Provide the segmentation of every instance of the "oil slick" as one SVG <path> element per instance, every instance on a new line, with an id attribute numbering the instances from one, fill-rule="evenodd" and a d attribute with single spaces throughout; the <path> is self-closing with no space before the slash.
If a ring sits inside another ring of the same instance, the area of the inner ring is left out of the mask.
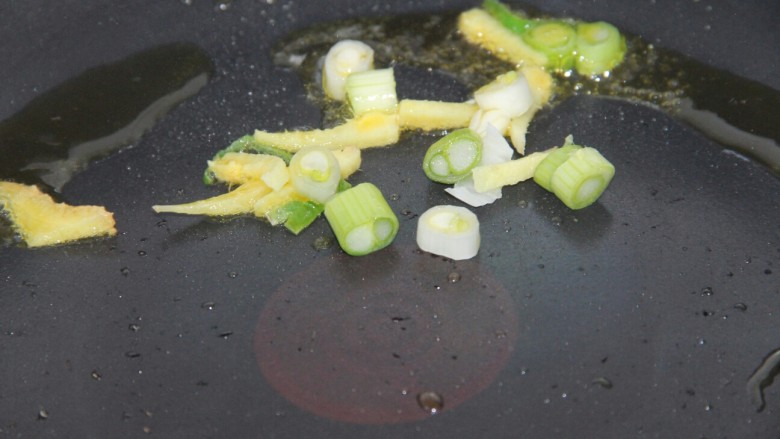
<path id="1" fill-rule="evenodd" d="M 168 44 L 133 54 L 116 62 L 92 68 L 34 99 L 19 112 L 0 123 L 0 179 L 10 179 L 22 183 L 43 185 L 57 192 L 77 173 L 96 160 L 106 157 L 136 142 L 175 106 L 195 94 L 206 85 L 213 69 L 211 61 L 202 49 L 190 44 Z"/>
<path id="2" fill-rule="evenodd" d="M 780 347 L 770 353 L 747 381 L 747 391 L 751 398 L 751 400 L 758 412 L 762 412 L 766 405 L 764 393 L 764 389 L 770 385 L 780 372 Z"/>

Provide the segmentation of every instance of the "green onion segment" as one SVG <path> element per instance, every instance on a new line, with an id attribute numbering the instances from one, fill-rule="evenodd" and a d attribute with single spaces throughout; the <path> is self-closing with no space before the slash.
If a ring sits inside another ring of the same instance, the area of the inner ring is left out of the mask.
<path id="1" fill-rule="evenodd" d="M 580 74 L 592 76 L 604 74 L 612 69 L 623 60 L 626 50 L 626 43 L 624 38 L 616 27 L 606 22 L 595 22 L 593 23 L 578 23 L 577 28 L 577 52 L 576 69 Z"/>
<path id="2" fill-rule="evenodd" d="M 532 24 L 533 20 L 527 19 L 512 11 L 510 8 L 496 0 L 485 0 L 482 5 L 483 9 L 494 18 L 500 22 L 504 27 L 519 35 L 525 33 Z"/>
<path id="3" fill-rule="evenodd" d="M 606 22 L 583 23 L 560 20 L 538 19 L 529 19 L 512 10 L 497 0 L 485 0 L 481 7 L 504 27 L 519 37 L 535 51 L 546 56 L 548 60 L 544 67 L 563 72 L 575 69 L 582 75 L 593 76 L 605 74 L 623 61 L 626 50 L 625 39 L 616 27 Z"/>
<path id="4" fill-rule="evenodd" d="M 320 203 L 309 201 L 293 200 L 268 213 L 266 217 L 272 225 L 284 224 L 286 228 L 296 235 L 311 224 L 324 210 L 324 206 Z"/>
<path id="5" fill-rule="evenodd" d="M 562 21 L 542 20 L 534 22 L 530 29 L 522 35 L 523 40 L 530 46 L 548 57 L 547 67 L 557 71 L 567 71 L 572 69 L 575 65 L 575 52 L 577 45 L 577 33 L 575 29 L 571 24 Z"/>
<path id="6" fill-rule="evenodd" d="M 347 79 L 351 74 L 371 70 L 374 68 L 374 50 L 369 46 L 362 42 L 354 40 L 342 40 L 331 47 L 331 48 L 325 57 L 322 69 L 322 83 L 325 94 L 329 97 L 336 100 L 344 101 L 346 93 L 346 83 Z"/>
<path id="7" fill-rule="evenodd" d="M 324 213 L 342 249 L 350 255 L 357 256 L 368 254 L 388 246 L 393 240 L 398 232 L 399 222 L 396 216 L 378 188 L 370 183 L 361 183 L 335 195 L 326 203 Z"/>
<path id="8" fill-rule="evenodd" d="M 428 178 L 436 182 L 448 184 L 454 183 L 468 176 L 473 168 L 479 164 L 482 158 L 482 149 L 483 143 L 481 137 L 475 132 L 468 128 L 461 128 L 450 133 L 433 144 L 426 152 L 423 162 L 423 169 Z"/>
<path id="9" fill-rule="evenodd" d="M 350 74 L 346 80 L 346 94 L 354 115 L 359 116 L 371 111 L 379 111 L 388 113 L 392 113 L 396 112 L 398 103 L 394 73 L 392 68 L 372 70 Z"/>
<path id="10" fill-rule="evenodd" d="M 595 149 L 590 147 L 584 147 L 572 153 L 568 160 L 561 165 L 552 176 L 551 185 L 553 193 L 566 205 L 572 209 L 580 209 L 591 205 L 600 197 L 611 181 L 615 172 L 615 167 Z"/>
<path id="11" fill-rule="evenodd" d="M 319 146 L 304 147 L 293 155 L 289 168 L 291 181 L 296 191 L 302 195 L 315 201 L 322 203 L 326 202 L 338 189 L 340 179 L 340 170 L 338 162 L 334 155 L 328 148 Z"/>
<path id="12" fill-rule="evenodd" d="M 567 144 L 551 153 L 537 166 L 534 176 L 534 181 L 547 190 L 554 193 L 565 205 L 572 209 L 580 209 L 591 205 L 600 197 L 611 181 L 615 173 L 615 167 L 595 149 L 572 144 Z"/>
<path id="13" fill-rule="evenodd" d="M 551 181 L 553 175 L 560 165 L 564 163 L 570 156 L 573 152 L 581 148 L 581 146 L 573 144 L 567 144 L 551 152 L 536 168 L 533 178 L 536 183 L 548 191 L 552 191 Z"/>
<path id="14" fill-rule="evenodd" d="M 419 217 L 416 238 L 418 246 L 424 251 L 456 260 L 469 259 L 477 255 L 480 245 L 480 239 L 479 222 L 475 214 L 463 207 L 448 205 L 439 205 L 429 209 Z"/>

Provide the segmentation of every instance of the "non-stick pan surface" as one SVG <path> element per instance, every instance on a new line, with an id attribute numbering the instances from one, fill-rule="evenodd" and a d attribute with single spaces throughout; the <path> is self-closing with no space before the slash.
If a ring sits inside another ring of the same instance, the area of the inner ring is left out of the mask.
<path id="1" fill-rule="evenodd" d="M 392 247 L 366 258 L 349 258 L 336 247 L 316 251 L 313 241 L 332 234 L 323 220 L 298 237 L 250 217 L 223 221 L 153 214 L 152 204 L 180 202 L 216 194 L 199 180 L 206 160 L 235 138 L 256 128 L 275 130 L 320 124 L 320 110 L 308 100 L 299 77 L 271 60 L 272 45 L 291 32 L 319 22 L 359 16 L 457 11 L 476 5 L 468 1 L 270 1 L 117 3 L 31 0 L 0 5 L 0 118 L 5 126 L 55 103 L 66 114 L 68 90 L 89 90 L 90 74 L 151 50 L 167 50 L 199 68 L 170 78 L 183 84 L 205 73 L 209 81 L 193 86 L 138 139 L 127 133 L 130 146 L 73 174 L 60 188 L 61 198 L 75 204 L 101 204 L 115 212 L 120 233 L 116 238 L 36 250 L 11 245 L 0 249 L 0 437 L 449 437 L 634 437 L 779 438 L 780 388 L 764 380 L 765 408 L 748 389 L 748 379 L 780 344 L 780 181 L 767 168 L 728 151 L 698 131 L 650 106 L 580 95 L 539 114 L 530 129 L 529 149 L 558 145 L 569 132 L 583 143 L 597 145 L 618 169 L 614 182 L 596 205 L 574 213 L 532 183 L 506 189 L 502 201 L 478 210 L 483 236 L 480 255 L 460 264 L 418 253 L 414 241 L 415 217 L 434 204 L 454 203 L 438 186 L 424 179 L 417 160 L 431 137 L 408 136 L 396 147 L 366 152 L 357 181 L 371 181 L 382 189 L 401 219 L 401 230 Z M 656 1 L 624 2 L 528 1 L 544 13 L 610 21 L 650 42 L 778 91 L 780 5 L 775 2 Z M 15 158 L 6 136 L 0 146 L 5 164 Z M 116 99 L 117 113 L 134 99 Z M 778 112 L 754 116 L 780 122 Z M 45 132 L 46 121 L 28 124 Z"/>

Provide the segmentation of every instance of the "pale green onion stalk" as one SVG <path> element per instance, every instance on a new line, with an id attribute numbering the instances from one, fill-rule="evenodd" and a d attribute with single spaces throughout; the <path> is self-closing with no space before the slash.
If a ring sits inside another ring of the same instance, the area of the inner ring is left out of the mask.
<path id="1" fill-rule="evenodd" d="M 398 104 L 394 72 L 392 68 L 372 70 L 351 74 L 346 80 L 346 92 L 347 98 L 354 115 L 359 116 L 371 111 L 378 111 L 388 113 L 396 113 Z"/>
<path id="2" fill-rule="evenodd" d="M 590 147 L 583 147 L 573 152 L 565 162 L 559 166 L 552 176 L 551 183 L 552 192 L 565 204 L 572 209 L 580 209 L 591 205 L 600 197 L 611 181 L 615 173 L 615 167 L 595 149 Z"/>
<path id="3" fill-rule="evenodd" d="M 554 20 L 546 21 L 544 20 L 535 21 L 526 32 L 522 34 L 523 40 L 533 48 L 545 54 L 548 58 L 548 62 L 547 67 L 557 71 L 567 71 L 572 69 L 575 64 L 575 56 L 577 45 L 577 33 L 575 29 L 571 24 L 561 21 Z"/>
<path id="4" fill-rule="evenodd" d="M 362 42 L 354 40 L 344 40 L 334 44 L 325 57 L 322 69 L 322 83 L 325 94 L 329 97 L 336 100 L 343 101 L 346 95 L 346 80 L 351 74 L 371 70 L 374 68 L 374 50 L 369 46 Z"/>
<path id="5" fill-rule="evenodd" d="M 573 144 L 567 144 L 555 150 L 546 157 L 536 168 L 533 178 L 536 183 L 548 191 L 552 191 L 551 181 L 554 174 L 562 164 L 568 160 L 572 153 L 582 148 L 581 146 Z"/>
<path id="6" fill-rule="evenodd" d="M 418 246 L 424 251 L 456 260 L 469 259 L 477 255 L 480 245 L 480 237 L 479 222 L 475 214 L 463 207 L 448 205 L 439 205 L 429 209 L 419 217 L 416 238 Z"/>
<path id="7" fill-rule="evenodd" d="M 312 146 L 301 149 L 292 157 L 289 168 L 292 185 L 298 193 L 317 202 L 324 203 L 336 193 L 340 179 L 340 169 L 338 161 L 334 155 L 328 148 L 319 146 Z"/>
<path id="8" fill-rule="evenodd" d="M 627 49 L 625 39 L 616 27 L 606 22 L 595 22 L 593 23 L 578 23 L 577 28 L 577 52 L 576 69 L 580 74 L 592 76 L 605 74 L 623 61 Z"/>
<path id="9" fill-rule="evenodd" d="M 399 222 L 396 216 L 378 188 L 370 183 L 363 183 L 338 193 L 326 203 L 324 213 L 342 249 L 347 253 L 354 256 L 365 255 L 381 249 L 389 245 L 393 240 L 398 232 Z"/>
<path id="10" fill-rule="evenodd" d="M 450 133 L 433 144 L 427 151 L 423 161 L 423 169 L 427 177 L 436 182 L 450 184 L 460 180 L 468 176 L 473 168 L 480 163 L 482 156 L 482 139 L 477 133 L 467 127 Z"/>

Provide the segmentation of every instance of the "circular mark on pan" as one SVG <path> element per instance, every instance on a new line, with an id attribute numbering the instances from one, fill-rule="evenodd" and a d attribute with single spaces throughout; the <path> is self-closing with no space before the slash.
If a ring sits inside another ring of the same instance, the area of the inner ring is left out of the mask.
<path id="1" fill-rule="evenodd" d="M 440 411 L 451 410 L 487 387 L 508 362 L 518 335 L 518 321 L 513 301 L 503 286 L 475 260 L 457 262 L 423 253 L 413 248 L 397 247 L 359 258 L 341 255 L 319 260 L 290 278 L 268 301 L 257 323 L 254 347 L 259 368 L 271 386 L 295 405 L 317 415 L 341 421 L 365 424 L 395 423 L 425 419 L 433 412 L 421 409 L 417 396 L 433 391 L 445 401 Z"/>

